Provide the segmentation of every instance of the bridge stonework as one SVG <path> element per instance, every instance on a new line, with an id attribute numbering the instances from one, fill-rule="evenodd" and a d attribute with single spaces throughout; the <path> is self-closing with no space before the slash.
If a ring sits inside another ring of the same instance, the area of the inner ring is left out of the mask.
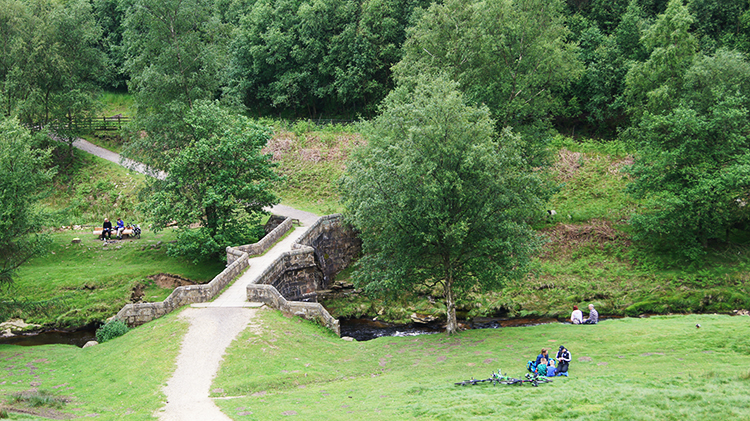
<path id="1" fill-rule="evenodd" d="M 318 290 L 326 289 L 336 273 L 346 268 L 361 251 L 361 241 L 352 230 L 344 225 L 339 214 L 320 217 L 292 246 L 292 250 L 281 255 L 247 286 L 247 301 L 261 302 L 287 314 L 296 315 L 321 322 L 340 336 L 339 323 L 319 303 L 302 301 L 314 299 Z M 227 248 L 227 268 L 207 284 L 177 287 L 163 302 L 127 304 L 115 316 L 130 326 L 138 326 L 162 316 L 184 305 L 210 301 L 249 266 L 249 256 L 263 253 L 292 228 L 292 219 L 288 218 L 256 244 Z"/>
<path id="2" fill-rule="evenodd" d="M 316 291 L 327 288 L 329 283 L 338 272 L 344 269 L 361 252 L 361 242 L 354 232 L 343 224 L 339 214 L 320 217 L 292 246 L 293 250 L 282 254 L 257 278 L 247 286 L 248 301 L 264 303 L 285 313 L 317 320 L 340 335 L 339 323 L 319 303 L 301 301 L 315 298 Z"/>

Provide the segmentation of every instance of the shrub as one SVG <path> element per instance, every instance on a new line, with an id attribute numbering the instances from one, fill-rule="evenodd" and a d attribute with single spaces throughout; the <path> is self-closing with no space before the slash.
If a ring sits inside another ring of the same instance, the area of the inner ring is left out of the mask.
<path id="1" fill-rule="evenodd" d="M 15 403 L 23 403 L 32 407 L 48 407 L 62 409 L 67 402 L 66 399 L 55 395 L 50 392 L 43 390 L 32 390 L 30 391 L 26 391 L 14 393 L 10 398 L 10 402 Z"/>
<path id="2" fill-rule="evenodd" d="M 96 338 L 99 343 L 103 343 L 107 341 L 123 335 L 128 332 L 129 328 L 126 324 L 118 319 L 114 319 L 101 326 L 96 332 Z"/>

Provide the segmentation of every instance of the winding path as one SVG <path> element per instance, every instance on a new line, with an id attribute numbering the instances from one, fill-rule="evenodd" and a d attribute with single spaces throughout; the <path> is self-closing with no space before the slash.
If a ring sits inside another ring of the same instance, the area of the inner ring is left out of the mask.
<path id="1" fill-rule="evenodd" d="M 194 304 L 180 313 L 179 318 L 188 321 L 190 325 L 187 333 L 184 337 L 176 363 L 176 370 L 164 389 L 166 404 L 154 415 L 165 421 L 201 420 L 210 421 L 227 421 L 232 420 L 220 410 L 209 396 L 212 382 L 218 371 L 226 349 L 238 334 L 250 326 L 257 309 L 261 304 L 246 302 L 246 286 L 256 278 L 281 254 L 290 250 L 293 243 L 318 219 L 318 215 L 302 211 L 283 205 L 277 205 L 267 210 L 275 214 L 291 217 L 300 221 L 301 227 L 297 227 L 263 255 L 249 259 L 249 269 L 231 284 L 220 296 L 208 303 Z M 79 138 L 72 146 L 102 158 L 153 177 L 155 173 L 142 164 L 123 158 L 118 154 Z M 166 173 L 158 173 L 159 178 L 165 177 Z"/>

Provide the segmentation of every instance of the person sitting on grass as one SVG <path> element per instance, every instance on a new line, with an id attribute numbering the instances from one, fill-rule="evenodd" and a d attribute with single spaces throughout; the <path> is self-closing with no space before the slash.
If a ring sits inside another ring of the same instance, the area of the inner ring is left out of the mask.
<path id="1" fill-rule="evenodd" d="M 574 324 L 581 324 L 583 321 L 583 316 L 577 305 L 574 305 L 573 308 L 573 312 L 572 312 L 570 321 Z"/>
<path id="2" fill-rule="evenodd" d="M 584 319 L 583 324 L 594 324 L 598 323 L 598 313 L 595 309 L 593 304 L 589 304 L 589 311 L 590 311 L 589 316 L 585 321 Z"/>
<path id="3" fill-rule="evenodd" d="M 101 236 L 103 241 L 107 238 L 111 238 L 112 228 L 112 224 L 106 217 L 104 220 Z"/>
<path id="4" fill-rule="evenodd" d="M 116 228 L 117 232 L 117 237 L 118 239 L 122 239 L 122 232 L 124 231 L 125 227 L 124 223 L 121 218 L 118 217 L 117 222 Z"/>
<path id="5" fill-rule="evenodd" d="M 536 361 L 536 365 L 538 366 L 541 362 L 541 360 L 544 360 L 546 365 L 546 362 L 549 360 L 548 349 L 544 348 L 540 351 L 542 352 L 537 356 Z"/>
<path id="6" fill-rule="evenodd" d="M 535 372 L 536 376 L 547 376 L 547 364 L 548 362 L 546 358 L 542 358 L 537 365 Z"/>
<path id="7" fill-rule="evenodd" d="M 571 355 L 569 351 L 565 347 L 561 345 L 556 355 L 558 361 L 558 365 L 556 370 L 557 376 L 568 376 L 568 372 L 569 364 L 571 360 Z"/>

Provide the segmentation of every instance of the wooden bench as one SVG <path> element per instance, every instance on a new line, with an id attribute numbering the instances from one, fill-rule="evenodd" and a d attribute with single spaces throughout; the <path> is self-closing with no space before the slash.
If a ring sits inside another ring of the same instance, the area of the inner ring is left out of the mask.
<path id="1" fill-rule="evenodd" d="M 133 228 L 127 228 L 122 231 L 122 235 L 123 237 L 128 236 L 128 237 L 132 236 L 133 232 Z M 93 230 L 93 234 L 98 238 L 100 238 L 103 230 L 103 228 L 98 228 Z M 117 230 L 113 228 L 111 236 L 116 237 Z"/>

